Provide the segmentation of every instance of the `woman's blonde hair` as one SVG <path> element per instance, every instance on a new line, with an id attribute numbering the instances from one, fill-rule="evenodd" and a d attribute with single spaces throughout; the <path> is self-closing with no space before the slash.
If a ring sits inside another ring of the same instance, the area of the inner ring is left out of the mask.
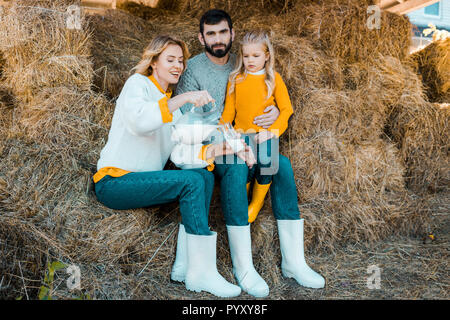
<path id="1" fill-rule="evenodd" d="M 182 48 L 183 56 L 183 72 L 186 67 L 186 62 L 190 55 L 187 45 L 183 41 L 167 35 L 159 35 L 152 39 L 150 43 L 145 49 L 142 55 L 142 57 L 138 64 L 130 70 L 135 70 L 135 72 L 143 75 L 148 76 L 152 75 L 153 71 L 151 65 L 156 61 L 157 61 L 161 53 L 170 45 L 177 45 Z"/>
<path id="2" fill-rule="evenodd" d="M 260 43 L 264 45 L 264 50 L 266 54 L 269 54 L 269 59 L 265 63 L 265 81 L 267 88 L 268 93 L 267 98 L 269 98 L 273 93 L 275 86 L 275 75 L 274 66 L 275 62 L 274 54 L 274 50 L 269 38 L 268 34 L 264 31 L 250 31 L 245 34 L 241 42 L 236 63 L 234 70 L 230 74 L 229 78 L 230 84 L 230 88 L 228 94 L 231 94 L 234 90 L 238 75 L 245 73 L 245 67 L 243 61 L 243 46 L 249 44 Z"/>

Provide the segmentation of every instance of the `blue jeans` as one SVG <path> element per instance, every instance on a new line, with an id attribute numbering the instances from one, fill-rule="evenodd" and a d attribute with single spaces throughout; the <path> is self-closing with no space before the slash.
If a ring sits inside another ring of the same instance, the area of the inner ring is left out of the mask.
<path id="1" fill-rule="evenodd" d="M 95 190 L 98 200 L 106 206 L 110 208 L 119 210 L 140 208 L 164 204 L 176 201 L 179 201 L 182 220 L 187 233 L 199 235 L 210 235 L 210 230 L 208 224 L 209 209 L 214 185 L 214 175 L 210 172 L 204 169 L 191 169 L 189 170 L 169 170 L 145 172 L 134 172 L 118 177 L 106 176 L 95 184 Z"/>
<path id="2" fill-rule="evenodd" d="M 221 202 L 225 220 L 227 225 L 241 226 L 248 225 L 248 202 L 246 190 L 246 186 L 249 169 L 245 163 L 233 155 L 232 157 L 228 156 L 228 161 L 215 165 L 214 173 L 220 179 L 221 191 Z M 278 220 L 296 220 L 300 219 L 300 212 L 298 206 L 298 200 L 295 180 L 291 164 L 288 158 L 280 154 L 278 159 L 279 163 L 278 172 L 272 176 L 272 183 L 270 190 L 274 217 Z"/>
<path id="3" fill-rule="evenodd" d="M 279 164 L 279 157 L 278 148 L 279 142 L 278 138 L 273 138 L 259 144 L 254 141 L 254 136 L 257 134 L 242 134 L 241 136 L 245 141 L 252 149 L 255 154 L 257 162 L 250 170 L 249 168 L 249 174 L 247 178 L 247 182 L 251 182 L 255 180 L 261 185 L 268 184 L 272 182 L 272 177 L 277 173 Z"/>

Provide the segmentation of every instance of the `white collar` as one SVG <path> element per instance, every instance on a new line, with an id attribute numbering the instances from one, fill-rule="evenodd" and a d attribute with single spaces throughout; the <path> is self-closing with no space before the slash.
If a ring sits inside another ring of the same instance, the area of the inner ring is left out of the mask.
<path id="1" fill-rule="evenodd" d="M 260 75 L 265 74 L 265 68 L 262 69 L 256 72 L 252 72 L 246 71 L 248 74 L 255 75 Z"/>

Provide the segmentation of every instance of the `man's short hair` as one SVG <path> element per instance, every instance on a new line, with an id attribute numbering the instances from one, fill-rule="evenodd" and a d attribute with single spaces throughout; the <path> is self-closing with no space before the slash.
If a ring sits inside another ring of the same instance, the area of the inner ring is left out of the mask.
<path id="1" fill-rule="evenodd" d="M 232 28 L 232 22 L 231 18 L 228 13 L 222 10 L 218 9 L 212 9 L 203 14 L 203 15 L 200 20 L 200 33 L 203 34 L 204 28 L 204 24 L 213 25 L 219 24 L 221 21 L 226 20 L 230 29 L 231 32 Z"/>

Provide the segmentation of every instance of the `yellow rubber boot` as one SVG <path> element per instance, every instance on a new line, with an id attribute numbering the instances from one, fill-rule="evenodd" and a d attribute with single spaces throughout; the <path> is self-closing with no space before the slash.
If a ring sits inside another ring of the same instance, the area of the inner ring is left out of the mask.
<path id="1" fill-rule="evenodd" d="M 251 223 L 255 220 L 260 211 L 263 206 L 265 197 L 270 187 L 271 183 L 261 185 L 256 180 L 253 189 L 252 199 L 250 204 L 248 208 L 248 222 Z"/>

